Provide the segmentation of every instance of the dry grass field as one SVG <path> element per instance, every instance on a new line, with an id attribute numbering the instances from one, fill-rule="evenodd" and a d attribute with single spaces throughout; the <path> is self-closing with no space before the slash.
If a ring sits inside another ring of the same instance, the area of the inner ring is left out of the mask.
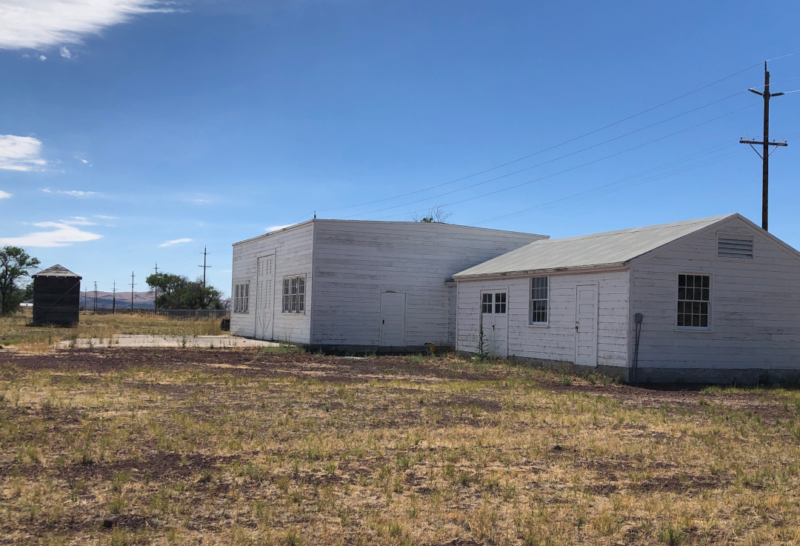
<path id="1" fill-rule="evenodd" d="M 113 349 L 35 354 L 0 352 L 0 544 L 220 544 L 251 545 L 388 544 L 398 545 L 707 544 L 788 544 L 800 541 L 800 395 L 792 389 L 644 389 L 509 363 L 479 364 L 450 357 L 370 357 L 359 359 L 304 354 L 284 348 L 267 350 Z"/>
<path id="2" fill-rule="evenodd" d="M 30 326 L 32 313 L 28 310 L 8 317 L 0 317 L 0 346 L 12 346 L 17 350 L 27 352 L 46 352 L 52 350 L 56 342 L 84 338 L 111 339 L 116 335 L 124 334 L 163 335 L 182 336 L 221 335 L 220 319 L 195 320 L 175 320 L 163 316 L 118 314 L 112 315 L 94 315 L 90 313 L 80 314 L 80 324 L 72 328 L 62 328 L 51 326 Z"/>

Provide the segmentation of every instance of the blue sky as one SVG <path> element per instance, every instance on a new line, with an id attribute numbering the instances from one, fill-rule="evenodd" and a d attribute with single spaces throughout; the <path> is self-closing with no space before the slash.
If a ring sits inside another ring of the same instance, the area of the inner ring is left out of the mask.
<path id="1" fill-rule="evenodd" d="M 736 2 L 608 2 L 296 0 L 288 1 L 0 0 L 0 113 L 0 244 L 20 244 L 47 266 L 59 262 L 105 290 L 128 283 L 134 270 L 140 283 L 153 268 L 196 277 L 204 245 L 209 246 L 209 281 L 230 292 L 231 243 L 316 215 L 323 218 L 407 220 L 433 206 L 443 205 L 453 223 L 566 236 L 736 212 L 760 223 L 761 165 L 754 151 L 738 142 L 739 136 L 761 137 L 762 102 L 746 88 L 763 85 L 763 60 L 769 59 L 774 92 L 800 90 L 799 4 Z M 800 226 L 797 222 L 800 92 L 773 99 L 771 136 L 790 141 L 771 158 L 771 232 L 800 248 Z"/>

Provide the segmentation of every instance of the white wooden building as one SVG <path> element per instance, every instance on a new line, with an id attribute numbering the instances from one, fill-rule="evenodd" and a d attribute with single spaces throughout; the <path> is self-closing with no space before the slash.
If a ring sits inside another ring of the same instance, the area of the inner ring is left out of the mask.
<path id="1" fill-rule="evenodd" d="M 627 380 L 652 381 L 752 382 L 759 380 L 797 379 L 800 368 L 800 252 L 738 214 L 562 239 L 540 240 L 457 274 L 457 350 L 475 352 L 480 327 L 496 355 L 572 364 L 617 375 Z M 637 313 L 642 317 L 637 345 Z"/>
<path id="2" fill-rule="evenodd" d="M 543 238 L 539 235 L 435 223 L 326 220 L 316 219 L 233 244 L 233 308 L 231 316 L 231 332 L 236 335 L 268 340 L 287 341 L 308 346 L 353 351 L 420 349 L 427 343 L 453 347 L 455 330 L 455 285 L 452 274 Z"/>

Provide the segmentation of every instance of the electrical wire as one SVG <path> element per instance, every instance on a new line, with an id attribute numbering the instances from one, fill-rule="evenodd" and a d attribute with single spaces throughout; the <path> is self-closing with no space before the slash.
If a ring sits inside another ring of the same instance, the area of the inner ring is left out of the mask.
<path id="1" fill-rule="evenodd" d="M 606 125 L 546 148 L 486 169 L 458 178 L 422 189 L 376 200 L 350 205 L 320 209 L 314 212 L 325 212 L 369 205 L 409 196 L 428 191 L 452 184 L 508 166 L 552 150 L 587 137 L 625 122 L 638 117 L 720 83 L 761 65 L 759 62 L 688 92 Z M 299 221 L 314 213 L 306 213 L 295 222 Z"/>
<path id="2" fill-rule="evenodd" d="M 757 106 L 757 102 L 749 105 L 680 130 L 623 150 L 558 172 L 553 174 L 547 175 L 511 186 L 446 204 L 449 206 L 466 202 L 514 189 L 537 182 L 545 180 L 624 154 L 677 135 L 729 116 L 744 110 Z M 454 193 L 461 190 L 456 190 L 431 197 L 381 209 L 344 217 L 346 219 L 372 214 L 433 199 Z"/>
<path id="3" fill-rule="evenodd" d="M 523 209 L 476 222 L 475 225 L 481 225 L 533 211 L 545 209 L 553 205 L 560 205 L 585 198 L 603 195 L 661 179 L 683 173 L 718 162 L 738 154 L 738 152 L 729 152 L 712 159 L 707 159 L 689 167 L 672 172 L 659 172 L 693 160 L 699 157 L 706 158 L 707 155 L 726 147 L 731 148 L 736 146 L 729 143 L 725 143 L 691 155 L 677 161 L 669 163 L 631 175 L 610 183 L 605 184 L 571 195 Z"/>

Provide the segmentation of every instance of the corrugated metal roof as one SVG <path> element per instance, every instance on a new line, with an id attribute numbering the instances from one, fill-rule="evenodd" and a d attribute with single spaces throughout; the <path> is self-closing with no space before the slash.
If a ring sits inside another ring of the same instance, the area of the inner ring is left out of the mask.
<path id="1" fill-rule="evenodd" d="M 630 260 L 680 238 L 707 227 L 738 215 L 729 214 L 719 216 L 673 223 L 560 239 L 540 240 L 468 269 L 454 275 L 455 279 L 471 276 L 510 274 L 534 271 L 579 268 L 590 268 L 621 265 Z"/>
<path id="2" fill-rule="evenodd" d="M 58 264 L 53 266 L 39 272 L 31 276 L 34 277 L 71 277 L 80 278 L 78 275 L 70 271 L 64 267 Z"/>

